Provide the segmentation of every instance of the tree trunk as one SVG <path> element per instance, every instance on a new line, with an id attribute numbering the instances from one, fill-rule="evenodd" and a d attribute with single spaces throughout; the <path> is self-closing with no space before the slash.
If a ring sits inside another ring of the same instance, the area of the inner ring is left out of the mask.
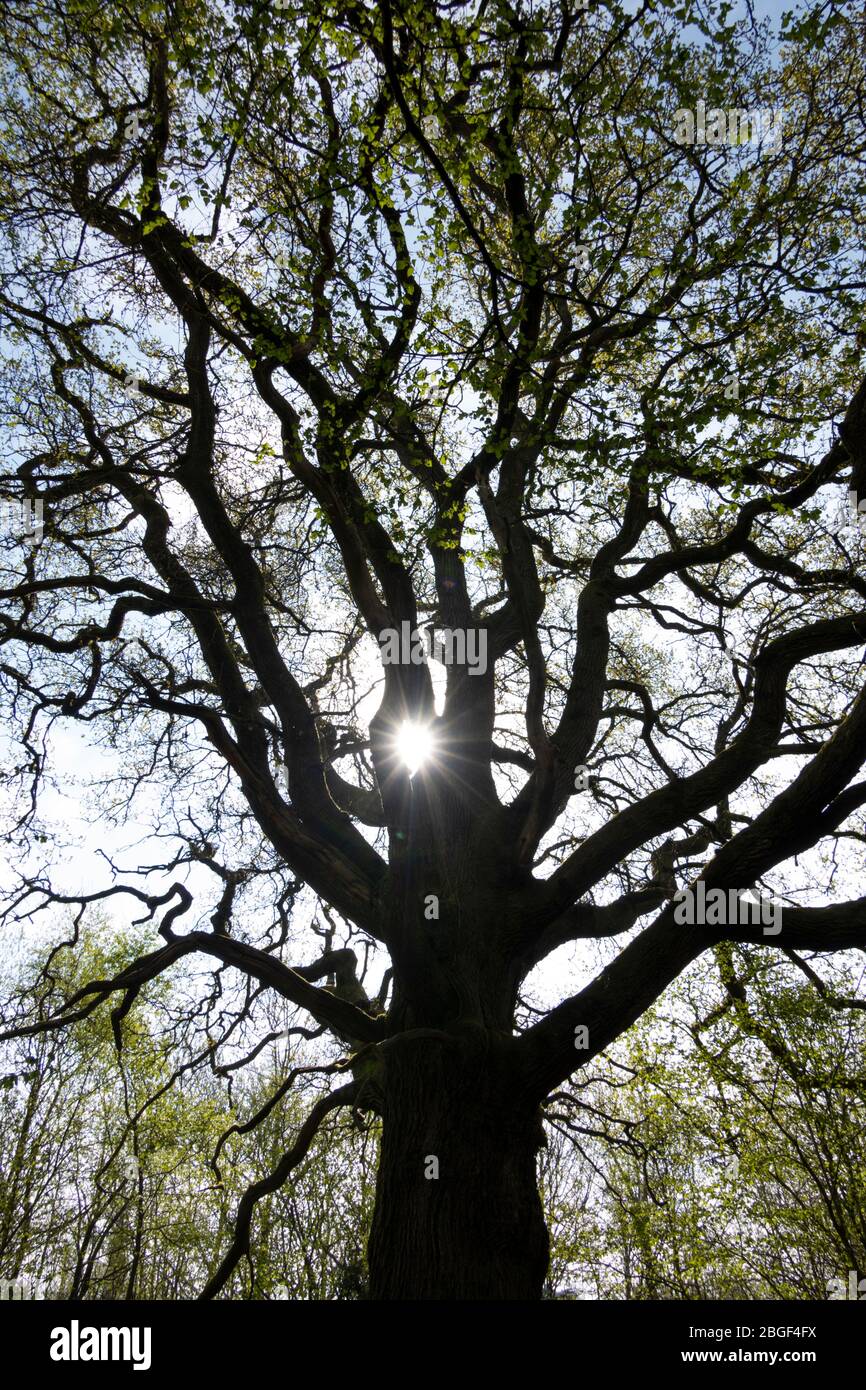
<path id="1" fill-rule="evenodd" d="M 518 1100 L 510 1066 L 490 1034 L 479 1028 L 476 1036 L 444 1043 L 429 1036 L 406 1037 L 388 1053 L 383 1076 L 383 1135 L 377 1183 L 375 1211 L 369 1244 L 370 1294 L 372 1299 L 539 1300 L 549 1259 L 549 1243 L 536 1179 L 536 1152 L 544 1141 L 538 1106 Z"/>

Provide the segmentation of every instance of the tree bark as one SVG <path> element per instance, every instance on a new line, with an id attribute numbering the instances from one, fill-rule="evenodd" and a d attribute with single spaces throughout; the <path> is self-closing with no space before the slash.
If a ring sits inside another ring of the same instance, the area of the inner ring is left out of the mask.
<path id="1" fill-rule="evenodd" d="M 548 1265 L 549 1242 L 537 1185 L 536 1151 L 545 1142 L 538 1105 L 518 1098 L 512 1059 L 503 1056 L 508 1042 L 480 1027 L 450 1044 L 427 1038 L 404 1039 L 386 1054 L 383 1078 L 383 1131 L 374 1216 L 368 1250 L 371 1298 L 379 1300 L 539 1300 Z"/>

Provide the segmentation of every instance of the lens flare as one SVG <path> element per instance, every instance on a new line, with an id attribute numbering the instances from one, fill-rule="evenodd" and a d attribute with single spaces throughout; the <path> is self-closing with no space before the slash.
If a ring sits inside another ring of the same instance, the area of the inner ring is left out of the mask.
<path id="1" fill-rule="evenodd" d="M 410 721 L 404 721 L 396 735 L 396 750 L 400 759 L 408 769 L 410 775 L 414 775 L 429 759 L 433 752 L 434 740 L 431 730 L 428 726 Z"/>

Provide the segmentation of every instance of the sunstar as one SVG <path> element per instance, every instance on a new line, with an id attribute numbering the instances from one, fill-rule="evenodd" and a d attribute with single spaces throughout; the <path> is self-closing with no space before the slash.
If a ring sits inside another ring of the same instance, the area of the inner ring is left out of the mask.
<path id="1" fill-rule="evenodd" d="M 53 1361 L 133 1361 L 133 1370 L 148 1370 L 151 1364 L 151 1327 L 80 1327 L 78 1320 L 72 1320 L 69 1327 L 56 1327 L 52 1329 L 50 1355 Z"/>

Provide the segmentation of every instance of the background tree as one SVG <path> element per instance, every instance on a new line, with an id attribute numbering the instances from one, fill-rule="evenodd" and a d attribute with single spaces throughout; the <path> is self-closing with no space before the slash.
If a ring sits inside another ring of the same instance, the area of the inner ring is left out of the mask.
<path id="1" fill-rule="evenodd" d="M 705 958 L 578 1081 L 550 1098 L 546 1114 L 557 1138 L 549 1147 L 558 1199 L 551 1225 L 558 1286 L 584 1297 L 647 1299 L 827 1299 L 829 1282 L 866 1266 L 866 1182 L 860 1138 L 866 1089 L 862 963 L 852 972 L 836 961 L 811 962 L 797 956 L 739 946 L 716 948 L 721 960 Z"/>
<path id="2" fill-rule="evenodd" d="M 220 1067 L 211 1046 L 199 1046 L 189 1020 L 187 973 L 178 967 L 164 974 L 124 1031 L 122 1048 L 118 1051 L 108 1014 L 94 1011 L 64 1030 L 4 1043 L 0 1081 L 0 1275 L 7 1285 L 20 1283 L 22 1295 L 69 1299 L 193 1299 L 219 1264 L 221 1246 L 231 1234 L 233 1214 L 246 1189 L 279 1161 L 287 1129 L 299 1124 L 328 1081 L 328 1065 L 293 1065 L 292 1043 L 268 999 L 259 999 L 248 1025 L 259 1032 L 256 1052 Z M 360 1297 L 365 1283 L 363 1239 L 369 1227 L 375 1172 L 376 1135 L 344 1112 L 320 1132 L 288 1188 L 263 1203 L 250 1250 L 251 1264 L 236 1270 L 228 1292 L 263 1299 Z M 134 960 L 144 933 L 110 927 L 91 912 L 77 952 L 55 957 L 50 986 L 45 973 L 48 948 L 26 951 L 16 968 L 3 970 L 3 995 L 6 1011 L 37 1000 L 46 1009 L 92 977 L 108 977 Z M 168 1016 L 174 1020 L 170 1046 L 163 1032 Z"/>
<path id="3" fill-rule="evenodd" d="M 7 497 L 42 503 L 42 534 L 6 538 L 0 681 L 20 747 L 7 840 L 18 860 L 7 922 L 61 903 L 138 899 L 162 940 L 120 970 L 9 1018 L 6 1038 L 50 1035 L 111 1000 L 116 1043 L 167 968 L 188 963 L 191 1026 L 228 1055 L 257 995 L 271 990 L 332 1035 L 332 1090 L 318 1098 L 271 1172 L 239 1202 L 233 1238 L 203 1292 L 219 1294 L 248 1250 L 254 1205 L 291 1177 L 327 1116 L 345 1106 L 382 1116 L 382 1140 L 368 1262 L 373 1297 L 538 1297 L 549 1257 L 535 1168 L 545 1098 L 630 1026 L 709 947 L 767 941 L 761 924 L 680 925 L 670 898 L 699 874 L 708 890 L 762 887 L 786 904 L 779 950 L 834 952 L 866 944 L 866 900 L 844 894 L 865 795 L 866 709 L 859 654 L 866 636 L 861 534 L 838 523 L 848 485 L 859 495 L 866 467 L 866 383 L 862 378 L 864 108 L 862 26 L 834 2 L 786 18 L 782 37 L 719 6 L 348 3 L 12 3 L 3 12 L 2 264 Z M 115 858 L 101 886 L 69 889 L 50 839 L 45 796 L 70 722 L 116 752 L 100 803 L 113 816 L 148 821 L 169 850 L 159 864 Z M 441 680 L 429 662 L 381 661 L 375 639 L 422 625 L 467 639 Z M 582 977 L 538 968 L 561 948 L 593 938 Z M 407 721 L 434 746 L 413 778 L 401 757 Z"/>

